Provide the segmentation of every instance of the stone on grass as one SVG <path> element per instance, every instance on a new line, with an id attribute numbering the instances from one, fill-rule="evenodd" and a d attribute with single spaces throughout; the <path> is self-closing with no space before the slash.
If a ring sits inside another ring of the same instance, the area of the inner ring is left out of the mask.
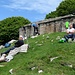
<path id="1" fill-rule="evenodd" d="M 35 68 L 36 67 L 32 67 L 31 70 L 34 70 Z"/>
<path id="2" fill-rule="evenodd" d="M 57 57 L 52 57 L 54 58 L 50 58 L 51 63 L 53 60 L 59 58 Z"/>
<path id="3" fill-rule="evenodd" d="M 4 67 L 6 65 L 0 65 L 0 67 Z"/>
<path id="4" fill-rule="evenodd" d="M 53 42 L 53 40 L 50 41 Z"/>
<path id="5" fill-rule="evenodd" d="M 42 73 L 43 71 L 44 70 L 39 70 L 38 73 Z"/>
<path id="6" fill-rule="evenodd" d="M 45 36 L 44 34 L 43 37 Z"/>
<path id="7" fill-rule="evenodd" d="M 4 48 L 3 44 L 2 46 L 1 44 L 0 49 Z"/>
<path id="8" fill-rule="evenodd" d="M 49 36 L 45 37 L 48 39 L 49 39 Z"/>
<path id="9" fill-rule="evenodd" d="M 73 67 L 72 64 L 68 64 L 68 67 L 72 68 Z"/>
<path id="10" fill-rule="evenodd" d="M 65 63 L 61 63 L 62 66 L 67 66 L 71 68 L 73 68 L 73 65 L 71 64 Z"/>
<path id="11" fill-rule="evenodd" d="M 59 40 L 60 38 L 60 36 L 57 36 L 56 40 Z"/>
<path id="12" fill-rule="evenodd" d="M 28 39 L 26 38 L 28 37 L 24 37 L 24 40 Z"/>
<path id="13" fill-rule="evenodd" d="M 35 38 L 39 36 L 37 35 L 35 36 L 31 36 L 31 38 Z"/>
<path id="14" fill-rule="evenodd" d="M 37 44 L 38 46 L 42 46 L 42 44 Z"/>
<path id="15" fill-rule="evenodd" d="M 13 74 L 13 69 L 10 69 L 9 72 L 11 74 Z"/>

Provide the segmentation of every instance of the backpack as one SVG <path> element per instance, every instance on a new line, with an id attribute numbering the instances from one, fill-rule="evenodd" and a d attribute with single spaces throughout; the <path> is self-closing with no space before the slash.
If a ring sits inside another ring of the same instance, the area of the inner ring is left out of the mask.
<path id="1" fill-rule="evenodd" d="M 12 44 L 8 43 L 5 43 L 4 47 L 5 45 L 5 49 L 6 48 L 10 46 Z"/>
<path id="2" fill-rule="evenodd" d="M 37 27 L 36 23 L 33 23 L 32 25 L 33 27 Z"/>
<path id="3" fill-rule="evenodd" d="M 73 27 L 75 30 L 75 23 L 73 23 Z"/>
<path id="4" fill-rule="evenodd" d="M 59 41 L 59 43 L 63 43 L 67 41 L 66 40 L 65 38 L 61 38 Z"/>

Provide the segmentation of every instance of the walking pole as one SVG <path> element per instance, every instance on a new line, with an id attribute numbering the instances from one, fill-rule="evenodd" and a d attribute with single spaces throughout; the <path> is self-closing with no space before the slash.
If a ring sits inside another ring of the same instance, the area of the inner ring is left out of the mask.
<path id="1" fill-rule="evenodd" d="M 28 45 L 28 49 L 30 47 L 28 39 L 26 33 L 25 35 L 25 39 Z"/>
<path id="2" fill-rule="evenodd" d="M 24 40 L 25 38 L 27 45 L 28 43 L 28 49 L 30 46 L 29 45 L 28 38 L 26 32 L 26 27 L 23 27 L 24 31 Z"/>
<path id="3" fill-rule="evenodd" d="M 25 39 L 27 43 L 27 45 L 28 43 L 29 45 L 28 40 L 26 33 L 25 34 Z"/>

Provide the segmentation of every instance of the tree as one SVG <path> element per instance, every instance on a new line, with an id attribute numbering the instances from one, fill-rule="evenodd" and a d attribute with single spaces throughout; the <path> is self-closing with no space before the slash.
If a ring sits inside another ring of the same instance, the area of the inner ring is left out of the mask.
<path id="1" fill-rule="evenodd" d="M 75 0 L 66 0 L 62 1 L 56 10 L 58 12 L 58 16 L 62 16 L 75 13 Z"/>
<path id="2" fill-rule="evenodd" d="M 62 16 L 64 16 L 70 14 L 74 14 L 75 12 L 75 0 L 63 0 L 56 9 L 57 10 L 46 15 L 46 19 L 51 18 Z"/>
<path id="3" fill-rule="evenodd" d="M 19 28 L 25 25 L 30 23 L 30 21 L 22 17 L 10 17 L 5 19 L 1 21 L 0 22 L 0 33 L 1 31 L 0 36 L 0 44 L 4 44 L 4 43 L 9 41 L 13 39 L 18 39 L 19 33 Z"/>
<path id="4" fill-rule="evenodd" d="M 53 18 L 57 17 L 57 13 L 58 12 L 54 11 L 52 12 L 48 14 L 47 14 L 45 19 L 52 18 Z"/>

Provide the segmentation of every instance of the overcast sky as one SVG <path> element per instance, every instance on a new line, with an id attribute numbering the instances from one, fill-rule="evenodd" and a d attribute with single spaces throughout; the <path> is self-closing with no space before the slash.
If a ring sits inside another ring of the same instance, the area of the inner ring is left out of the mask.
<path id="1" fill-rule="evenodd" d="M 56 10 L 56 9 L 62 0 L 0 0 L 0 20 L 2 20 L 9 17 L 16 16 L 21 16 L 25 18 L 26 18 L 32 22 L 37 22 L 35 21 L 43 20 L 45 18 L 46 14 L 50 13 L 52 11 Z"/>

